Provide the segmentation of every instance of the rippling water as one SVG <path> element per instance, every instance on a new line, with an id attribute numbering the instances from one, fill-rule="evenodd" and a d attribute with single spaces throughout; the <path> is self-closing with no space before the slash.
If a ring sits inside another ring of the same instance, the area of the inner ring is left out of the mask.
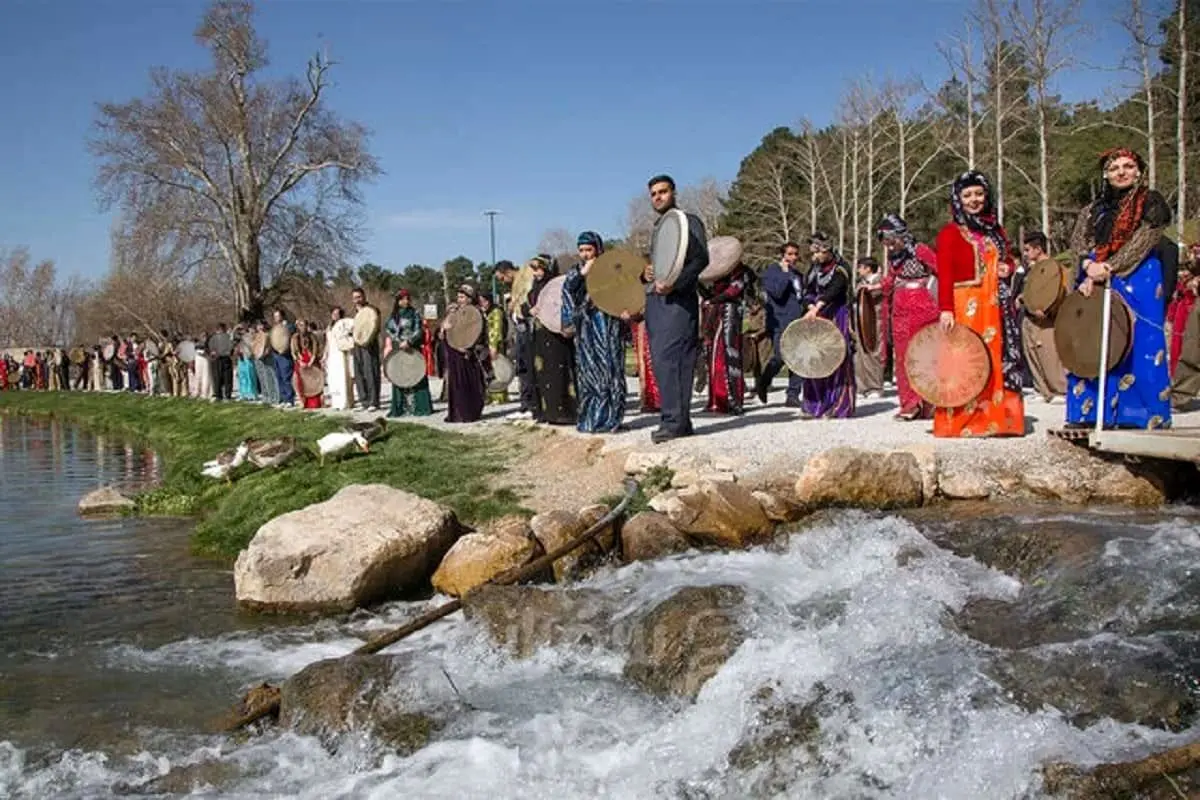
<path id="1" fill-rule="evenodd" d="M 959 519 L 925 509 L 906 518 L 849 512 L 822 516 L 775 550 L 685 556 L 603 572 L 587 582 L 621 604 L 618 617 L 641 614 L 680 587 L 736 583 L 747 590 L 750 637 L 690 704 L 660 702 L 636 690 L 621 677 L 625 653 L 557 647 L 514 661 L 458 615 L 392 648 L 413 654 L 412 682 L 428 696 L 460 708 L 432 744 L 406 758 L 379 753 L 366 741 L 330 750 L 314 739 L 277 731 L 244 742 L 206 734 L 203 726 L 246 685 L 289 675 L 315 660 L 346 653 L 368 635 L 413 614 L 415 604 L 394 604 L 346 618 L 299 624 L 240 619 L 232 610 L 229 574 L 186 556 L 187 526 L 161 520 L 84 522 L 73 515 L 77 497 L 100 481 L 144 481 L 155 469 L 153 457 L 47 424 L 5 420 L 0 468 L 0 604 L 0 796 L 89 798 L 153 790 L 155 779 L 178 766 L 212 761 L 220 767 L 175 790 L 225 797 L 380 798 L 736 798 L 758 796 L 855 798 L 1006 798 L 1039 796 L 1038 766 L 1046 760 L 1099 761 L 1137 748 L 1178 743 L 1181 735 L 1105 720 L 1081 729 L 1050 707 L 1030 713 L 1011 702 L 984 671 L 993 650 L 945 624 L 948 615 L 977 600 L 1013 600 L 1023 589 L 1017 580 L 934 545 L 932 539 L 959 524 L 981 524 L 978 511 Z M 993 514 L 983 523 L 1011 529 L 1038 524 L 1101 539 L 1099 575 L 1133 585 L 1132 600 L 1117 610 L 1130 625 L 1161 616 L 1163 603 L 1182 616 L 1197 614 L 1200 598 L 1193 597 L 1200 549 L 1194 512 L 1183 509 L 1148 515 L 1111 511 L 1086 514 L 1053 509 Z M 820 758 L 800 749 L 770 768 L 737 770 L 728 754 L 757 728 L 755 695 L 768 684 L 780 699 L 806 702 L 819 683 L 854 700 L 823 717 Z"/>

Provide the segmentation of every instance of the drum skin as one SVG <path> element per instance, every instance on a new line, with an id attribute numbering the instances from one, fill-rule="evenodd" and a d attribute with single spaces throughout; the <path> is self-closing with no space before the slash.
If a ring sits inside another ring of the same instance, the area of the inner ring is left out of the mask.
<path id="1" fill-rule="evenodd" d="M 743 246 L 740 240 L 732 236 L 718 236 L 708 240 L 709 264 L 700 274 L 699 280 L 705 283 L 711 283 L 730 274 L 740 262 L 743 252 Z"/>
<path id="2" fill-rule="evenodd" d="M 1067 293 L 1067 288 L 1065 272 L 1059 263 L 1053 259 L 1047 258 L 1035 263 L 1030 269 L 1025 280 L 1021 296 L 1022 303 L 1027 310 L 1048 317 L 1052 317 Z"/>
<path id="3" fill-rule="evenodd" d="M 342 352 L 348 352 L 352 351 L 355 345 L 354 330 L 354 320 L 349 318 L 344 318 L 335 322 L 331 327 L 329 334 L 334 347 Z"/>
<path id="4" fill-rule="evenodd" d="M 286 325 L 280 322 L 271 328 L 270 335 L 270 343 L 273 350 L 281 355 L 290 353 L 291 336 Z"/>
<path id="5" fill-rule="evenodd" d="M 644 259 L 632 251 L 618 249 L 602 253 L 591 265 L 585 278 L 588 295 L 597 308 L 613 317 L 621 317 L 625 312 L 637 316 L 645 311 L 645 285 L 640 281 L 644 268 Z"/>
<path id="6" fill-rule="evenodd" d="M 1084 379 L 1093 379 L 1099 377 L 1104 294 L 1103 287 L 1096 287 L 1091 296 L 1086 298 L 1081 292 L 1071 292 L 1059 307 L 1054 323 L 1054 341 L 1061 362 L 1070 373 Z M 1112 292 L 1107 371 L 1115 368 L 1128 353 L 1132 343 L 1132 314 L 1128 306 L 1117 292 Z"/>
<path id="7" fill-rule="evenodd" d="M 652 236 L 651 258 L 655 282 L 672 285 L 682 270 L 687 248 L 689 228 L 686 214 L 678 209 L 671 209 L 662 215 L 657 223 Z"/>
<path id="8" fill-rule="evenodd" d="M 397 349 L 391 352 L 385 360 L 383 368 L 385 377 L 395 386 L 402 389 L 409 389 L 419 384 L 426 374 L 426 366 L 424 358 L 418 351 Z"/>
<path id="9" fill-rule="evenodd" d="M 319 396 L 324 392 L 325 376 L 322 369 L 314 365 L 301 366 L 297 371 L 302 397 L 309 398 Z"/>
<path id="10" fill-rule="evenodd" d="M 484 325 L 483 313 L 476 306 L 470 305 L 456 307 L 449 312 L 447 316 L 450 326 L 446 332 L 446 341 L 449 346 L 460 352 L 467 352 L 475 345 L 483 331 Z"/>
<path id="11" fill-rule="evenodd" d="M 821 379 L 829 377 L 840 367 L 846 356 L 846 344 L 841 332 L 832 321 L 818 317 L 807 319 L 798 319 L 789 324 L 780 337 L 780 349 L 784 362 L 792 372 L 805 379 Z"/>
<path id="12" fill-rule="evenodd" d="M 532 311 L 535 318 L 546 328 L 554 333 L 561 334 L 563 330 L 561 317 L 562 307 L 562 294 L 566 276 L 560 275 L 546 283 L 539 293 L 538 300 Z"/>
<path id="13" fill-rule="evenodd" d="M 515 375 L 515 370 L 512 361 L 502 354 L 498 354 L 492 361 L 492 365 L 494 378 L 489 386 L 489 390 L 498 392 L 507 390 Z"/>
<path id="14" fill-rule="evenodd" d="M 911 387 L 921 398 L 939 408 L 959 408 L 974 400 L 986 387 L 991 374 L 991 356 L 981 336 L 966 325 L 957 324 L 947 333 L 936 321 L 919 330 L 910 341 L 905 359 L 905 367 Z"/>
<path id="15" fill-rule="evenodd" d="M 354 343 L 361 347 L 367 346 L 377 338 L 380 328 L 380 314 L 373 306 L 364 306 L 359 308 L 352 322 L 353 327 L 352 332 Z"/>

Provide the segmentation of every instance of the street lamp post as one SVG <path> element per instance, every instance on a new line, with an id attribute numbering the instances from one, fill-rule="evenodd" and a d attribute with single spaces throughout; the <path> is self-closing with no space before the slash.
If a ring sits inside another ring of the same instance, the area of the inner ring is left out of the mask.
<path id="1" fill-rule="evenodd" d="M 495 271 L 496 259 L 495 216 L 502 212 L 495 210 L 489 210 L 482 213 L 489 218 L 491 263 L 492 268 L 491 287 L 491 293 L 494 301 L 496 295 L 497 285 Z"/>

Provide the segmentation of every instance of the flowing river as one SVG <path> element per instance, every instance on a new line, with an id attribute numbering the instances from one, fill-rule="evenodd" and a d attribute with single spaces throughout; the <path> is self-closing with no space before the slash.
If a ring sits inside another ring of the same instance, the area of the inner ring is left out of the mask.
<path id="1" fill-rule="evenodd" d="M 654 699 L 623 678 L 624 652 L 602 647 L 544 647 L 525 660 L 509 656 L 458 614 L 391 648 L 412 655 L 411 678 L 420 693 L 457 707 L 430 744 L 403 758 L 355 736 L 331 744 L 278 729 L 253 738 L 215 735 L 210 727 L 243 689 L 353 649 L 365 636 L 404 620 L 426 604 L 396 604 L 331 620 L 286 622 L 238 615 L 228 568 L 188 556 L 188 522 L 159 519 L 81 520 L 74 511 L 79 497 L 102 482 L 134 487 L 154 479 L 159 464 L 153 454 L 57 422 L 0 418 L 0 797 L 31 798 L 198 795 L 227 797 L 378 798 L 728 798 L 765 796 L 851 798 L 1005 798 L 1041 796 L 1040 764 L 1061 760 L 1087 764 L 1182 743 L 1195 733 L 1190 718 L 1172 731 L 1021 699 L 1039 691 L 1036 664 L 1148 659 L 1193 702 L 1200 665 L 1200 516 L 1185 506 L 1147 514 L 1120 510 L 996 509 L 958 513 L 925 509 L 902 517 L 851 512 L 819 515 L 777 547 L 730 554 L 697 554 L 600 572 L 585 583 L 619 607 L 615 619 L 644 613 L 680 587 L 734 585 L 745 589 L 747 639 L 691 703 Z M 1070 566 L 1026 585 L 943 543 L 1035 528 L 1085 543 Z M 762 738 L 778 721 L 762 709 L 765 689 L 774 702 L 805 711 L 792 739 Z M 1015 684 L 997 677 L 997 659 L 1017 655 Z"/>

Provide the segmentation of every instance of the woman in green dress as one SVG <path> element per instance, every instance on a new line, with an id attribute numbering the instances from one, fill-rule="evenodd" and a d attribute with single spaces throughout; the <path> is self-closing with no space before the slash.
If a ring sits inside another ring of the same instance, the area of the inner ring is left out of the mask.
<path id="1" fill-rule="evenodd" d="M 420 354 L 424 334 L 420 315 L 412 306 L 409 292 L 403 288 L 396 293 L 392 312 L 384 325 L 387 335 L 384 348 L 384 360 L 395 349 L 406 350 Z M 425 416 L 433 413 L 433 406 L 427 377 L 422 377 L 419 383 L 410 388 L 403 389 L 393 385 L 388 417 L 409 416 Z"/>

